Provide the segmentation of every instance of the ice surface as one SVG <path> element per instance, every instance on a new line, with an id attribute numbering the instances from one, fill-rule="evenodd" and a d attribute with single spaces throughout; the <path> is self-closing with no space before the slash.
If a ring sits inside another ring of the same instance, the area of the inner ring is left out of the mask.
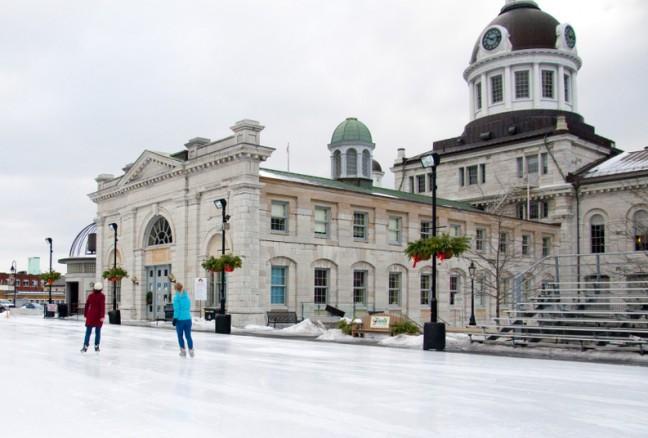
<path id="1" fill-rule="evenodd" d="M 510 436 L 541 437 L 648 437 L 648 368 L 642 367 L 448 353 L 295 340 L 195 332 L 196 358 L 179 358 L 174 331 L 143 327 L 104 325 L 101 353 L 79 353 L 84 329 L 80 321 L 47 320 L 33 316 L 0 317 L 1 437 L 179 437 L 183 436 L 236 437 L 481 437 Z"/>

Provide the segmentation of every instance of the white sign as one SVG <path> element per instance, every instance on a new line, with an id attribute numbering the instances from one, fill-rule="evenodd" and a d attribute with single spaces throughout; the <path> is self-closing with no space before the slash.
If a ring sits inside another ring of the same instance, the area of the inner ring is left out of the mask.
<path id="1" fill-rule="evenodd" d="M 370 322 L 370 328 L 385 329 L 389 329 L 390 316 L 372 316 Z"/>
<path id="2" fill-rule="evenodd" d="M 195 300 L 207 300 L 207 278 L 196 278 L 195 281 L 194 292 L 195 290 Z"/>
<path id="3" fill-rule="evenodd" d="M 57 304 L 56 304 L 50 303 L 52 304 L 47 304 L 47 311 L 50 312 L 56 312 L 57 310 Z"/>

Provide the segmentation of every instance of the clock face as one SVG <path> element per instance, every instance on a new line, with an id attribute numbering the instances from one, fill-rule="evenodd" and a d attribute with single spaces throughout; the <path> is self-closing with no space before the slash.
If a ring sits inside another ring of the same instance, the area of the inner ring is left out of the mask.
<path id="1" fill-rule="evenodd" d="M 483 37 L 482 42 L 483 47 L 487 50 L 492 50 L 496 48 L 500 44 L 502 37 L 500 30 L 496 28 L 491 28 L 485 33 Z"/>
<path id="2" fill-rule="evenodd" d="M 574 49 L 576 42 L 576 37 L 574 29 L 569 25 L 565 27 L 564 34 L 567 45 L 570 49 Z"/>

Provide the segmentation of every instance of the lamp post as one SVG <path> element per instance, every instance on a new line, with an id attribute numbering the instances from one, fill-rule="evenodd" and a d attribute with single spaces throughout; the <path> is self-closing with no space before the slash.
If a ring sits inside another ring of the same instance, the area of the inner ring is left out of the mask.
<path id="1" fill-rule="evenodd" d="M 436 262 L 436 253 L 433 253 L 431 258 L 432 270 L 432 275 L 430 287 L 430 300 L 431 313 L 430 322 L 424 324 L 424 336 L 423 347 L 425 350 L 434 349 L 438 351 L 444 350 L 445 346 L 445 324 L 438 322 L 438 304 L 436 290 L 436 279 L 437 275 Z M 436 180 L 436 169 L 440 162 L 440 155 L 434 152 L 420 158 L 423 168 L 431 168 L 432 174 L 431 193 L 432 191 L 432 236 L 436 238 L 437 232 L 436 204 L 437 200 L 436 193 L 437 189 Z"/>
<path id="2" fill-rule="evenodd" d="M 14 309 L 16 306 L 16 279 L 17 267 L 15 259 L 14 261 L 13 259 L 10 270 L 12 275 L 13 289 L 14 294 L 13 292 L 14 297 L 13 301 Z"/>
<path id="3" fill-rule="evenodd" d="M 116 291 L 117 287 L 117 279 L 115 278 L 113 279 L 112 304 L 112 310 L 109 314 L 109 322 L 112 324 L 120 324 L 120 315 L 117 309 Z M 110 223 L 109 226 L 113 231 L 114 235 L 113 265 L 113 269 L 116 269 L 117 261 L 117 244 L 118 240 L 117 233 L 118 227 L 117 223 Z"/>
<path id="4" fill-rule="evenodd" d="M 225 305 L 226 301 L 225 294 L 225 272 L 224 270 L 220 272 L 220 291 L 219 289 L 220 307 L 219 311 L 216 315 L 215 322 L 215 329 L 216 333 L 227 334 L 231 333 L 231 315 L 227 315 L 225 312 Z M 226 199 L 218 199 L 214 201 L 214 206 L 222 212 L 222 224 L 221 247 L 222 256 L 225 254 L 225 245 L 226 231 L 230 217 L 230 216 L 226 214 L 226 209 L 227 203 Z"/>
<path id="5" fill-rule="evenodd" d="M 474 308 L 474 282 L 476 267 L 474 263 L 471 259 L 471 263 L 468 269 L 471 281 L 471 313 L 469 323 L 469 325 L 474 326 L 476 325 L 475 315 Z"/>
<path id="6" fill-rule="evenodd" d="M 53 242 L 52 238 L 48 237 L 44 239 L 49 245 L 49 271 L 51 274 L 52 270 L 52 260 L 53 246 Z M 48 303 L 51 304 L 52 302 L 52 282 L 48 282 L 49 294 L 48 299 Z"/>

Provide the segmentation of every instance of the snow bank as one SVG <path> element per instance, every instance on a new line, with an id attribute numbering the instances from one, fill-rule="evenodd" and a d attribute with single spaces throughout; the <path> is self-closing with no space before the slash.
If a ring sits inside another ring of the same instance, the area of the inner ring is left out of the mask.
<path id="1" fill-rule="evenodd" d="M 314 336 L 319 336 L 326 332 L 326 328 L 319 323 L 314 323 L 309 319 L 305 319 L 305 320 L 297 324 L 279 330 L 283 333 L 291 335 Z"/>
<path id="2" fill-rule="evenodd" d="M 257 325 L 253 324 L 247 324 L 243 329 L 244 331 L 257 332 L 271 332 L 275 330 L 274 327 Z"/>
<path id="3" fill-rule="evenodd" d="M 393 337 L 388 337 L 383 339 L 378 342 L 379 345 L 393 347 L 405 348 L 422 349 L 423 345 L 423 335 L 411 335 L 401 334 Z"/>

